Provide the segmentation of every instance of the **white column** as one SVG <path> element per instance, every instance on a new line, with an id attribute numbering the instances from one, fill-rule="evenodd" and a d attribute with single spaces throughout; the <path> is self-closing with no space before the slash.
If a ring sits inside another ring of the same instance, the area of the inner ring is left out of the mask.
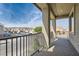
<path id="1" fill-rule="evenodd" d="M 42 10 L 43 23 L 42 31 L 44 35 L 47 45 L 47 47 L 49 47 L 50 39 L 50 21 L 49 16 L 49 12 L 48 5 L 46 8 L 45 6 Z"/>

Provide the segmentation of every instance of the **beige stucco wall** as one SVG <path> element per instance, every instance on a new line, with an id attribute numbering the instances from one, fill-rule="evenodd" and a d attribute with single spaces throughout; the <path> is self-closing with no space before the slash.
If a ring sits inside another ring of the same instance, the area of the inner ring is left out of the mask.
<path id="1" fill-rule="evenodd" d="M 75 21 L 75 35 L 72 33 L 70 33 L 70 41 L 77 51 L 79 52 L 79 4 L 75 4 L 75 13 L 74 11 L 75 19 L 74 17 Z"/>

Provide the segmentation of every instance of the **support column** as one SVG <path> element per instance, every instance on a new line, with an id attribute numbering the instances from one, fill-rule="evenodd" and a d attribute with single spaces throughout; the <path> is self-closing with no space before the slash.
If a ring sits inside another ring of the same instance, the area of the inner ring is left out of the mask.
<path id="1" fill-rule="evenodd" d="M 43 22 L 43 26 L 42 31 L 44 35 L 47 45 L 47 48 L 49 48 L 50 40 L 50 19 L 49 18 L 50 14 L 48 6 L 46 8 L 45 6 L 42 10 Z"/>
<path id="2" fill-rule="evenodd" d="M 52 29 L 54 37 L 55 39 L 56 35 L 56 20 L 52 20 Z"/>
<path id="3" fill-rule="evenodd" d="M 72 20 L 70 15 L 69 20 L 69 32 L 73 31 L 72 30 Z"/>
<path id="4" fill-rule="evenodd" d="M 72 20 L 70 15 L 69 20 L 69 35 L 67 36 L 71 37 L 72 33 Z"/>

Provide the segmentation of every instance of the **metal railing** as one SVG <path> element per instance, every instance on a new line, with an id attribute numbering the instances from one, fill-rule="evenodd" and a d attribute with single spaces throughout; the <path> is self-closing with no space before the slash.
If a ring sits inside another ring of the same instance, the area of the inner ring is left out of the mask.
<path id="1" fill-rule="evenodd" d="M 40 48 L 45 46 L 45 43 L 44 38 L 42 33 L 38 33 L 34 34 L 30 34 L 19 36 L 12 37 L 4 38 L 0 39 L 0 56 L 25 56 L 34 54 L 36 51 L 40 49 Z"/>

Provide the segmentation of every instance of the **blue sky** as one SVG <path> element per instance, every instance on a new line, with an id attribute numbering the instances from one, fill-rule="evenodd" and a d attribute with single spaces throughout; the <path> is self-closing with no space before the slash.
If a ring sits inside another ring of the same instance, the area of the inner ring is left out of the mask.
<path id="1" fill-rule="evenodd" d="M 7 27 L 8 26 L 9 27 L 13 27 L 17 26 L 18 28 L 18 26 L 23 27 L 21 26 L 26 27 L 31 27 L 40 26 L 42 22 L 42 16 L 41 11 L 36 8 L 33 4 L 29 3 L 16 3 L 14 4 L 10 3 L 8 4 L 0 4 L 0 23 Z"/>
<path id="2" fill-rule="evenodd" d="M 7 27 L 32 27 L 41 26 L 42 24 L 42 14 L 40 10 L 32 4 L 30 3 L 12 3 L 6 4 L 8 3 L 4 4 L 1 4 L 0 2 L 0 23 Z M 63 24 L 63 27 L 67 27 L 68 26 L 67 23 L 68 25 L 67 21 L 69 20 L 58 20 L 57 22 L 57 26 L 62 26 Z M 64 21 L 64 22 L 63 23 L 63 21 Z"/>
<path id="3" fill-rule="evenodd" d="M 56 26 L 63 27 L 65 29 L 67 29 L 69 25 L 68 21 L 70 20 L 68 18 L 64 18 L 62 19 L 58 19 L 56 22 Z"/>

